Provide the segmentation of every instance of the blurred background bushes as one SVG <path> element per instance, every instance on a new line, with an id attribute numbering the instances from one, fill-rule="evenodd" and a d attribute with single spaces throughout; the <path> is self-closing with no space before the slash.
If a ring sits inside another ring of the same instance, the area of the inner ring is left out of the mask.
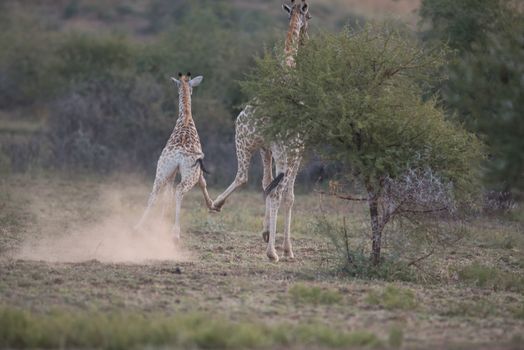
<path id="1" fill-rule="evenodd" d="M 283 38 L 288 19 L 280 7 L 281 3 L 269 0 L 250 1 L 232 0 L 145 0 L 131 2 L 120 0 L 60 0 L 49 2 L 34 0 L 5 0 L 0 3 L 0 169 L 17 172 L 46 168 L 103 173 L 115 171 L 133 171 L 151 176 L 154 172 L 156 160 L 172 130 L 177 116 L 177 95 L 168 77 L 180 71 L 204 75 L 204 83 L 194 93 L 194 115 L 206 155 L 207 166 L 212 173 L 208 178 L 209 185 L 224 186 L 232 180 L 236 171 L 234 144 L 234 120 L 246 101 L 237 84 L 254 65 L 253 57 Z M 495 0 L 406 0 L 401 5 L 388 0 L 374 0 L 361 6 L 403 7 L 406 13 L 417 7 L 419 16 L 411 14 L 411 24 L 420 19 L 420 25 L 411 27 L 422 40 L 433 45 L 448 45 L 455 50 L 455 60 L 446 68 L 449 79 L 441 85 L 442 99 L 450 115 L 454 115 L 472 131 L 483 137 L 489 148 L 485 184 L 493 189 L 522 193 L 524 175 L 523 116 L 523 24 L 522 6 L 517 1 Z M 339 29 L 344 25 L 364 22 L 366 18 L 351 12 L 350 0 L 311 0 L 311 34 L 323 30 Z M 298 182 L 309 187 L 318 179 L 323 166 L 310 162 L 301 173 Z M 261 168 L 252 166 L 250 186 L 260 187 Z"/>
<path id="2" fill-rule="evenodd" d="M 422 0 L 420 13 L 422 20 L 422 36 L 427 42 L 445 43 L 455 50 L 454 61 L 445 69 L 449 77 L 441 86 L 443 101 L 451 113 L 455 113 L 457 118 L 470 130 L 478 134 L 487 145 L 488 157 L 485 166 L 484 180 L 487 187 L 499 191 L 511 193 L 517 197 L 522 197 L 524 190 L 524 8 L 522 1 L 508 0 Z"/>
<path id="3" fill-rule="evenodd" d="M 169 77 L 180 71 L 205 75 L 204 83 L 195 93 L 193 103 L 194 116 L 200 133 L 209 168 L 214 174 L 208 178 L 211 184 L 225 184 L 233 179 L 236 166 L 234 147 L 234 119 L 245 101 L 236 83 L 252 65 L 253 56 L 267 45 L 273 45 L 276 33 L 285 30 L 286 16 L 235 6 L 228 1 L 152 1 L 131 5 L 120 2 L 82 1 L 72 0 L 46 5 L 40 2 L 2 2 L 0 19 L 0 92 L 2 165 L 13 171 L 26 171 L 34 166 L 100 172 L 130 170 L 153 174 L 159 154 L 171 132 L 178 114 L 177 93 Z"/>
<path id="4" fill-rule="evenodd" d="M 129 2 L 117 0 L 106 1 L 64 0 L 53 2 L 7 0 L 0 3 L 0 140 L 1 168 L 16 172 L 45 168 L 101 173 L 132 171 L 153 176 L 158 157 L 173 128 L 178 115 L 177 92 L 169 78 L 181 71 L 204 75 L 204 83 L 193 94 L 193 112 L 206 156 L 206 165 L 212 173 L 208 178 L 208 184 L 224 186 L 232 181 L 236 172 L 236 160 L 234 144 L 234 120 L 247 101 L 241 92 L 238 83 L 253 65 L 255 56 L 284 37 L 287 26 L 287 17 L 275 1 L 252 2 L 217 0 L 180 1 L 160 0 Z M 316 21 L 323 22 L 329 28 L 339 27 L 350 21 L 354 22 L 358 18 L 324 1 L 318 3 Z M 313 183 L 320 166 L 312 164 L 302 175 L 302 184 Z M 252 166 L 250 186 L 259 187 L 262 170 L 260 166 Z M 253 163 L 260 163 L 257 156 Z"/>

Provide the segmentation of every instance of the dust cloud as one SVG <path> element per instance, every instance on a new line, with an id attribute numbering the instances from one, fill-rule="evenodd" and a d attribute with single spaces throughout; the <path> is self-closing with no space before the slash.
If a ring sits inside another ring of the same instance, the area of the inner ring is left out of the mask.
<path id="1" fill-rule="evenodd" d="M 34 260 L 52 262 L 81 262 L 93 260 L 108 263 L 145 263 L 157 261 L 186 261 L 191 260 L 191 254 L 182 248 L 176 246 L 170 234 L 171 222 L 161 216 L 158 210 L 152 212 L 147 224 L 137 232 L 133 228 L 145 207 L 147 197 L 141 196 L 140 206 L 136 206 L 132 209 L 128 204 L 128 191 L 121 189 L 107 191 L 101 194 L 96 201 L 85 204 L 72 203 L 73 208 L 65 209 L 55 207 L 37 218 L 38 234 L 26 239 L 13 255 L 13 259 Z M 94 206 L 100 215 L 87 215 L 81 211 L 91 211 Z M 157 209 L 163 204 L 159 202 Z"/>

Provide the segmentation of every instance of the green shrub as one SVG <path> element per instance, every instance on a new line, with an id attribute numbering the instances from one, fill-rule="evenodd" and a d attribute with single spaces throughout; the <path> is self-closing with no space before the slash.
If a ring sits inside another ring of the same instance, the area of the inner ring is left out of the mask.
<path id="1" fill-rule="evenodd" d="M 98 37 L 76 34 L 71 34 L 65 38 L 57 48 L 56 54 L 59 59 L 55 67 L 56 74 L 61 77 L 64 81 L 65 86 L 71 83 L 76 83 L 90 79 L 108 78 L 122 72 L 133 70 L 135 55 L 133 46 L 127 41 L 122 38 L 113 36 L 105 37 Z"/>
<path id="2" fill-rule="evenodd" d="M 5 175 L 10 173 L 11 169 L 11 160 L 9 156 L 5 154 L 1 148 L 0 149 L 0 175 Z"/>
<path id="3" fill-rule="evenodd" d="M 520 319 L 524 319 L 524 301 L 522 304 L 517 307 L 513 308 L 512 312 L 515 318 Z"/>
<path id="4" fill-rule="evenodd" d="M 0 108 L 9 110 L 18 107 L 27 107 L 39 102 L 44 102 L 52 98 L 58 87 L 57 77 L 53 74 L 52 67 L 55 62 L 54 52 L 56 39 L 53 35 L 45 31 L 34 21 L 14 14 L 9 20 L 10 25 L 0 32 L 0 79 Z"/>
<path id="5" fill-rule="evenodd" d="M 520 292 L 520 293 L 524 292 L 524 277 L 521 276 L 515 273 L 501 271 L 495 268 L 482 265 L 477 263 L 473 263 L 460 269 L 458 273 L 459 280 L 467 284 L 477 287 L 491 289 L 497 291 L 501 290 L 504 291 Z"/>
<path id="6" fill-rule="evenodd" d="M 389 285 L 381 291 L 372 291 L 368 294 L 366 298 L 366 302 L 371 305 L 378 305 L 388 310 L 411 310 L 417 308 L 417 302 L 414 293 L 410 290 Z"/>
<path id="7" fill-rule="evenodd" d="M 340 272 L 352 277 L 364 279 L 378 279 L 388 281 L 397 281 L 412 282 L 417 280 L 417 276 L 413 268 L 407 266 L 407 263 L 399 259 L 398 255 L 390 254 L 384 254 L 385 258 L 381 264 L 376 266 L 371 263 L 368 256 L 362 246 L 368 242 L 360 238 L 361 242 L 355 244 L 349 241 L 354 238 L 354 232 L 361 229 L 358 227 L 345 227 L 345 226 L 327 219 L 326 217 L 315 218 L 312 227 L 314 232 L 319 235 L 329 237 L 330 241 L 338 255 L 340 266 Z M 366 237 L 363 233 L 360 237 Z M 353 236 L 350 237 L 351 232 Z"/>
<path id="8" fill-rule="evenodd" d="M 291 344 L 320 344 L 334 348 L 344 348 L 349 346 L 362 347 L 377 347 L 381 345 L 381 341 L 377 336 L 370 332 L 362 331 L 356 331 L 349 333 L 342 333 L 320 324 L 299 326 L 296 331 L 292 340 Z"/>
<path id="9" fill-rule="evenodd" d="M 483 299 L 478 301 L 464 301 L 457 303 L 451 303 L 447 309 L 441 311 L 441 315 L 449 317 L 473 317 L 484 318 L 492 316 L 497 314 L 499 310 L 497 305 L 487 300 Z"/>
<path id="10" fill-rule="evenodd" d="M 388 341 L 390 346 L 394 348 L 399 348 L 401 347 L 404 340 L 404 333 L 402 329 L 396 326 L 390 329 Z"/>
<path id="11" fill-rule="evenodd" d="M 520 196 L 524 188 L 524 158 L 521 151 L 524 146 L 520 124 L 524 108 L 521 78 L 524 71 L 521 63 L 524 58 L 524 50 L 522 45 L 524 38 L 524 12 L 518 8 L 520 1 L 492 0 L 458 1 L 439 0 L 422 0 L 420 14 L 427 30 L 423 33 L 426 39 L 440 41 L 456 49 L 456 59 L 446 69 L 450 77 L 441 86 L 444 103 L 457 111 L 456 116 L 469 130 L 481 136 L 489 149 L 490 156 L 484 168 L 486 183 L 492 188 Z"/>
<path id="12" fill-rule="evenodd" d="M 294 302 L 299 303 L 324 304 L 330 304 L 339 303 L 342 299 L 342 295 L 338 291 L 329 289 L 323 289 L 319 287 L 315 286 L 310 286 L 303 284 L 295 284 L 290 288 L 288 292 Z"/>
<path id="13" fill-rule="evenodd" d="M 369 332 L 356 331 L 349 333 L 340 331 L 321 325 L 314 324 L 297 326 L 285 325 L 277 325 L 269 326 L 262 324 L 248 322 L 240 323 L 200 314 L 188 314 L 176 316 L 154 315 L 146 315 L 135 313 L 116 313 L 112 314 L 92 313 L 75 313 L 56 311 L 45 314 L 36 314 L 16 309 L 2 307 L 0 311 L 0 348 L 40 348 L 44 349 L 59 348 L 90 348 L 113 349 L 143 348 L 149 346 L 160 347 L 219 349 L 271 348 L 285 346 L 312 346 L 342 348 L 353 346 L 375 347 L 381 345 L 380 338 Z"/>

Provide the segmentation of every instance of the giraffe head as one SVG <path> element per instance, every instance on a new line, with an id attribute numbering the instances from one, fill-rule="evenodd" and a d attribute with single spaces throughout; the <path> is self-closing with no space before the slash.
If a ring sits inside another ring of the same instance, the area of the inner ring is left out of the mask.
<path id="1" fill-rule="evenodd" d="M 282 5 L 283 10 L 288 14 L 290 19 L 285 44 L 285 64 L 289 67 L 295 67 L 295 57 L 299 45 L 303 44 L 304 40 L 308 38 L 307 30 L 308 28 L 308 22 L 311 18 L 309 11 L 309 4 L 304 0 L 299 1 L 297 0 L 291 0 L 291 5 Z"/>
<path id="2" fill-rule="evenodd" d="M 178 79 L 171 77 L 171 78 L 176 84 L 178 88 L 179 96 L 179 108 L 180 116 L 184 116 L 185 125 L 187 126 L 192 117 L 191 112 L 191 97 L 193 88 L 197 86 L 202 82 L 203 78 L 202 76 L 198 76 L 192 79 L 191 78 L 191 73 L 188 72 L 187 74 L 178 73 Z"/>
<path id="3" fill-rule="evenodd" d="M 189 72 L 186 74 L 178 73 L 178 79 L 171 77 L 171 78 L 177 85 L 179 92 L 179 96 L 188 95 L 190 96 L 192 93 L 192 89 L 197 86 L 202 82 L 203 78 L 203 76 L 198 76 L 192 79 L 191 78 L 191 73 Z"/>
<path id="4" fill-rule="evenodd" d="M 283 4 L 282 6 L 283 10 L 287 13 L 290 19 L 290 25 L 296 26 L 300 28 L 300 37 L 307 36 L 308 22 L 312 17 L 309 12 L 309 4 L 304 0 L 299 1 L 295 0 L 291 0 L 291 5 Z"/>

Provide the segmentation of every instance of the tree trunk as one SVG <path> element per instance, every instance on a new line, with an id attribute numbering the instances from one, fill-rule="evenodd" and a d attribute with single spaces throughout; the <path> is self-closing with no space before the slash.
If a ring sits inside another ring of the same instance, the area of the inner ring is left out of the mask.
<path id="1" fill-rule="evenodd" d="M 371 223 L 372 233 L 372 251 L 371 258 L 372 262 L 375 266 L 380 264 L 381 242 L 381 234 L 382 234 L 379 222 L 378 202 L 377 197 L 372 191 L 368 191 L 368 195 L 369 197 L 368 202 L 369 206 Z"/>

